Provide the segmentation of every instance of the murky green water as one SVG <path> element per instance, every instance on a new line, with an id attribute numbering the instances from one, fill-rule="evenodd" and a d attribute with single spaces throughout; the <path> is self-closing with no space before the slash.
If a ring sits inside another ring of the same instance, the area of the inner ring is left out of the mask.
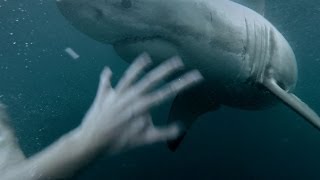
<path id="1" fill-rule="evenodd" d="M 71 27 L 58 11 L 54 1 L 36 0 L 0 0 L 0 100 L 9 106 L 9 110 L 22 147 L 28 156 L 33 154 L 45 147 L 61 135 L 79 124 L 83 115 L 89 106 L 95 94 L 99 73 L 106 64 L 113 69 L 115 82 L 128 65 L 117 56 L 112 47 L 101 44 L 85 36 Z M 308 179 L 320 179 L 320 133 L 282 104 L 271 109 L 258 112 L 249 112 L 226 108 L 202 116 L 193 127 L 178 152 L 172 153 L 167 150 L 165 144 L 158 144 L 113 157 L 103 158 L 90 166 L 74 179 L 84 180 L 89 179 L 156 179 L 199 179 L 203 180 L 216 179 L 288 179 L 293 180 Z M 299 81 L 295 92 L 319 113 L 320 109 L 320 4 L 319 0 L 290 0 L 286 1 L 274 0 L 267 0 L 266 17 L 284 34 L 294 49 L 299 64 Z M 157 124 L 165 124 L 170 105 L 170 101 L 154 111 L 154 119 Z M 69 57 L 63 50 L 67 47 L 71 47 L 80 54 L 80 58 L 75 60 Z"/>

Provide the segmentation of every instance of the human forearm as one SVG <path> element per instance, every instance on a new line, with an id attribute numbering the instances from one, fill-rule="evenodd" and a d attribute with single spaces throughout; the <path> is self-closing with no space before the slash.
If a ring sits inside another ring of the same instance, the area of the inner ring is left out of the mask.
<path id="1" fill-rule="evenodd" d="M 67 177 L 71 176 L 78 170 L 85 165 L 91 160 L 95 157 L 98 152 L 99 148 L 89 145 L 90 141 L 87 140 L 80 128 L 76 128 L 63 136 L 57 141 L 51 145 L 41 152 L 26 160 L 10 169 L 6 171 L 3 177 L 7 180 L 19 180 L 23 179 L 28 180 L 37 180 L 54 179 L 58 179 Z"/>
<path id="2" fill-rule="evenodd" d="M 138 80 L 143 71 L 149 65 L 151 61 L 148 55 L 144 54 L 137 59 L 129 68 L 123 77 L 115 88 L 112 87 L 110 81 L 112 73 L 109 68 L 105 68 L 101 75 L 97 95 L 90 109 L 87 113 L 80 126 L 66 134 L 47 148 L 28 159 L 24 160 L 1 173 L 1 180 L 35 180 L 58 179 L 64 178 L 70 176 L 98 156 L 102 152 L 109 154 L 127 150 L 144 145 L 159 142 L 177 137 L 179 133 L 179 129 L 177 125 L 173 125 L 163 128 L 158 128 L 153 125 L 150 113 L 150 109 L 181 91 L 199 82 L 202 78 L 201 74 L 197 71 L 192 71 L 156 90 L 153 90 L 163 79 L 182 67 L 184 63 L 178 58 L 173 58 L 149 72 L 146 76 Z"/>

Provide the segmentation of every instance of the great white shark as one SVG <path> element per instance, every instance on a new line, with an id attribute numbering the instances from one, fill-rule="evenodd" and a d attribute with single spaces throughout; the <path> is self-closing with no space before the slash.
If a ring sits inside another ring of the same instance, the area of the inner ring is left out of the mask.
<path id="1" fill-rule="evenodd" d="M 297 81 L 297 65 L 294 52 L 285 38 L 264 16 L 264 0 L 236 0 L 232 1 L 226 0 L 58 0 L 57 4 L 61 12 L 71 23 L 74 27 L 96 40 L 108 44 L 112 44 L 118 54 L 129 63 L 142 52 L 148 52 L 157 65 L 170 56 L 178 55 L 182 58 L 187 68 L 199 70 L 206 80 L 197 87 L 179 94 L 173 102 L 169 116 L 169 122 L 181 121 L 184 126 L 184 133 L 176 140 L 168 143 L 170 149 L 175 150 L 197 117 L 207 112 L 215 110 L 222 105 L 251 110 L 257 110 L 269 107 L 280 101 L 298 113 L 315 127 L 320 129 L 320 118 L 311 108 L 292 93 Z"/>

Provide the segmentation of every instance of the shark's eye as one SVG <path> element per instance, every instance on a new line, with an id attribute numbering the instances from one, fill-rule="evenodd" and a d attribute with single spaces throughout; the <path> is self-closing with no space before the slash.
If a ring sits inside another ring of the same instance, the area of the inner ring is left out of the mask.
<path id="1" fill-rule="evenodd" d="M 126 8 L 130 8 L 132 5 L 132 4 L 131 0 L 122 0 L 121 3 L 122 7 Z"/>

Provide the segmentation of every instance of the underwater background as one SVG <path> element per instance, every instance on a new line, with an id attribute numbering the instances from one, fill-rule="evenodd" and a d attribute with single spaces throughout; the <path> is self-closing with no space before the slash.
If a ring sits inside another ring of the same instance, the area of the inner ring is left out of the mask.
<path id="1" fill-rule="evenodd" d="M 74 29 L 59 12 L 54 1 L 47 0 L 0 0 L 0 100 L 6 104 L 23 151 L 30 156 L 47 146 L 63 134 L 80 124 L 82 117 L 91 104 L 97 88 L 99 75 L 104 66 L 110 66 L 114 73 L 113 78 L 114 84 L 119 79 L 122 73 L 128 65 L 117 55 L 111 46 L 102 44 L 91 39 Z M 171 153 L 163 143 L 142 148 L 112 157 L 103 157 L 89 166 L 73 179 L 77 180 L 100 179 L 116 180 L 139 179 L 165 180 L 184 179 L 218 180 L 223 179 L 255 179 L 270 180 L 285 179 L 296 180 L 305 179 L 316 180 L 320 179 L 320 132 L 284 105 L 280 104 L 272 108 L 261 111 L 246 111 L 224 107 L 215 112 L 208 113 L 200 118 L 193 126 L 180 148 L 175 153 Z M 267 0 L 266 13 L 266 18 L 274 24 L 287 39 L 293 48 L 298 62 L 299 74 L 299 79 L 295 93 L 312 107 L 320 114 L 320 0 Z M 165 125 L 171 101 L 154 110 L 153 118 L 156 125 Z M 65 47 L 71 47 L 82 56 L 78 59 L 71 59 L 64 51 Z"/>

